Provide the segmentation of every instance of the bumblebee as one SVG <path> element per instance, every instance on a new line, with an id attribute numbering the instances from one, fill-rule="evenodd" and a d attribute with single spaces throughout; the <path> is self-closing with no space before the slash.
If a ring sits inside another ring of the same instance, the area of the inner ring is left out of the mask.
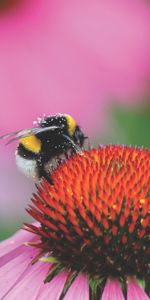
<path id="1" fill-rule="evenodd" d="M 67 158 L 74 153 L 82 153 L 82 149 L 86 138 L 80 127 L 70 115 L 64 114 L 59 114 L 52 116 L 47 116 L 42 118 L 38 118 L 37 123 L 36 121 L 37 127 L 18 131 L 0 137 L 2 139 L 9 138 L 8 144 L 14 141 L 18 140 L 19 142 L 16 152 L 16 163 L 19 169 L 26 175 L 35 179 L 39 179 L 43 177 L 51 184 L 53 184 L 50 174 L 55 167 L 63 160 Z"/>

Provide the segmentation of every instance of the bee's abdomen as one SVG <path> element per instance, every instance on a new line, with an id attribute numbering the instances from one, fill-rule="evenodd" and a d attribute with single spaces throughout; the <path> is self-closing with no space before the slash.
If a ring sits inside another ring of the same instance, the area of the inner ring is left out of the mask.
<path id="1" fill-rule="evenodd" d="M 31 152 L 26 149 L 20 144 L 19 145 L 16 151 L 16 162 L 18 169 L 28 177 L 31 177 L 35 179 L 38 178 L 37 158 L 37 155 Z"/>
<path id="2" fill-rule="evenodd" d="M 19 144 L 19 146 L 17 148 L 16 153 L 20 156 L 25 159 L 32 159 L 30 160 L 35 159 L 37 158 L 37 154 L 33 152 L 28 150 L 21 144 Z"/>

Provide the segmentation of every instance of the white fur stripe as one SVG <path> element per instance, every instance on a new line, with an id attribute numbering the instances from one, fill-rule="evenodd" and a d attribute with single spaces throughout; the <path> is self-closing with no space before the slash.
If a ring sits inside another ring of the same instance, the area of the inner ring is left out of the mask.
<path id="1" fill-rule="evenodd" d="M 36 180 L 38 176 L 38 172 L 37 167 L 36 160 L 32 160 L 26 159 L 17 154 L 16 155 L 16 163 L 19 170 L 24 173 L 27 177 L 31 177 Z"/>

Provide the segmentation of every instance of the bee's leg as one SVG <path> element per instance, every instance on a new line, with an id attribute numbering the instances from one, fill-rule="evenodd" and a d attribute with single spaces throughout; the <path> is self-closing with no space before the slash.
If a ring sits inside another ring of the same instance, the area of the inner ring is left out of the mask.
<path id="1" fill-rule="evenodd" d="M 53 184 L 53 182 L 51 178 L 48 174 L 44 168 L 44 165 L 40 157 L 37 161 L 37 165 L 38 169 L 39 177 L 40 178 L 44 177 L 52 186 Z"/>
<path id="2" fill-rule="evenodd" d="M 53 185 L 53 182 L 50 176 L 51 175 L 47 175 L 49 174 L 43 169 L 42 168 L 41 176 L 39 177 L 44 177 L 48 182 L 49 183 L 52 185 Z"/>

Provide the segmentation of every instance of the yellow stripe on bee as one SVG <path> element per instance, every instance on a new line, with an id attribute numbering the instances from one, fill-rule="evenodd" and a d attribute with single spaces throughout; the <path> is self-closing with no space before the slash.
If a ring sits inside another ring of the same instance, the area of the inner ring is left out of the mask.
<path id="1" fill-rule="evenodd" d="M 68 126 L 68 132 L 70 136 L 73 136 L 74 132 L 75 132 L 76 124 L 75 120 L 69 115 L 66 115 L 66 118 Z"/>
<path id="2" fill-rule="evenodd" d="M 30 135 L 32 136 L 25 137 L 20 139 L 19 142 L 28 150 L 34 153 L 39 153 L 41 149 L 41 141 L 34 135 Z"/>

